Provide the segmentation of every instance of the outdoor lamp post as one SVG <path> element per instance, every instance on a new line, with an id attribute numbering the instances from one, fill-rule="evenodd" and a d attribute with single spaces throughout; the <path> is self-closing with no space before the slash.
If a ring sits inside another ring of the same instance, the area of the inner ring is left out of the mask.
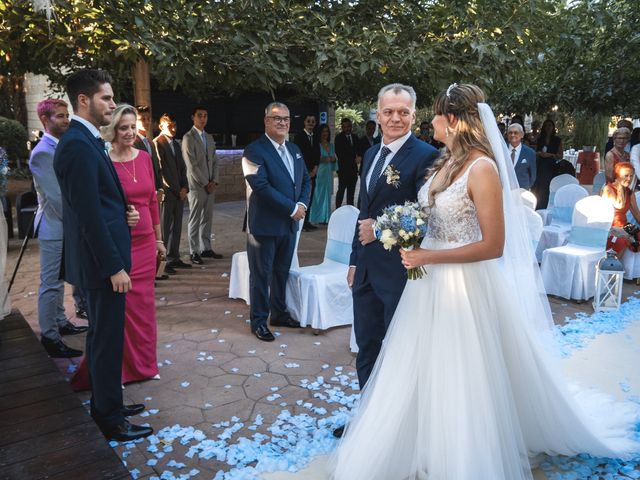
<path id="1" fill-rule="evenodd" d="M 608 250 L 605 257 L 601 258 L 596 266 L 595 289 L 595 294 L 593 303 L 593 307 L 596 312 L 601 311 L 611 311 L 620 309 L 621 300 L 624 268 L 621 262 L 616 258 L 614 250 Z"/>

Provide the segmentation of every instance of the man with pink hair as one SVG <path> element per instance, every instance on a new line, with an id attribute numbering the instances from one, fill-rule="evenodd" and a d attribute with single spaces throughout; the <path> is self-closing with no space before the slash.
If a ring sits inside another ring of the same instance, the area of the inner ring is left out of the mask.
<path id="1" fill-rule="evenodd" d="M 44 127 L 45 132 L 41 140 L 31 153 L 29 163 L 38 197 L 38 210 L 36 216 L 35 227 L 38 234 L 40 253 L 40 282 L 38 302 L 38 318 L 41 331 L 41 342 L 50 356 L 56 358 L 68 358 L 82 356 L 82 351 L 71 348 L 62 341 L 62 336 L 80 334 L 88 329 L 84 326 L 76 326 L 69 321 L 65 313 L 63 302 L 64 290 L 64 282 L 60 278 L 63 236 L 62 217 L 62 202 L 60 188 L 53 167 L 54 154 L 59 140 L 69 127 L 69 115 L 67 103 L 60 99 L 47 99 L 40 102 L 37 107 L 37 113 Z"/>

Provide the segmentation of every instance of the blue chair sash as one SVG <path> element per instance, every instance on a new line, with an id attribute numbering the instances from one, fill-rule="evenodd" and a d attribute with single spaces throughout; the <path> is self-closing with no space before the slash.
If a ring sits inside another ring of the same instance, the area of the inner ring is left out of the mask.
<path id="1" fill-rule="evenodd" d="M 328 239 L 325 250 L 325 257 L 334 261 L 347 265 L 349 265 L 350 257 L 352 249 L 352 244 L 332 239 Z"/>
<path id="2" fill-rule="evenodd" d="M 608 237 L 608 229 L 604 229 L 582 226 L 573 226 L 570 235 L 570 243 L 582 246 L 591 247 L 596 247 L 605 248 Z"/>
<path id="3" fill-rule="evenodd" d="M 548 203 L 548 207 L 546 208 L 550 208 L 553 207 L 555 198 L 556 192 L 550 192 L 549 197 Z"/>
<path id="4" fill-rule="evenodd" d="M 552 210 L 552 223 L 558 223 L 571 224 L 574 207 L 560 207 L 554 206 Z"/>

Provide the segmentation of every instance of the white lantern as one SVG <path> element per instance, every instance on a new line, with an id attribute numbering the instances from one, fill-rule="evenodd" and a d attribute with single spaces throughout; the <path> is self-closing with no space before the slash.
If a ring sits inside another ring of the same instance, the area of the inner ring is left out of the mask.
<path id="1" fill-rule="evenodd" d="M 621 262 L 617 259 L 613 250 L 608 250 L 605 255 L 598 263 L 596 268 L 595 287 L 595 294 L 593 304 L 594 311 L 611 311 L 619 309 L 621 302 L 624 268 Z"/>

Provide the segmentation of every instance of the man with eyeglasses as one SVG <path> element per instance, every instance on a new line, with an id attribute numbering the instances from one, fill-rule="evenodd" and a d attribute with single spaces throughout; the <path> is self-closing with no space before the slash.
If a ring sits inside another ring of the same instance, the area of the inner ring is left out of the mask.
<path id="1" fill-rule="evenodd" d="M 250 273 L 250 313 L 251 331 L 260 341 L 273 341 L 274 337 L 266 324 L 269 317 L 271 326 L 300 328 L 299 322 L 292 318 L 287 310 L 285 298 L 286 286 L 300 222 L 305 218 L 310 196 L 311 184 L 302 153 L 298 146 L 287 141 L 290 123 L 290 114 L 287 105 L 274 101 L 265 108 L 265 134 L 245 148 L 242 161 L 243 172 L 247 185 L 247 250 Z"/>

